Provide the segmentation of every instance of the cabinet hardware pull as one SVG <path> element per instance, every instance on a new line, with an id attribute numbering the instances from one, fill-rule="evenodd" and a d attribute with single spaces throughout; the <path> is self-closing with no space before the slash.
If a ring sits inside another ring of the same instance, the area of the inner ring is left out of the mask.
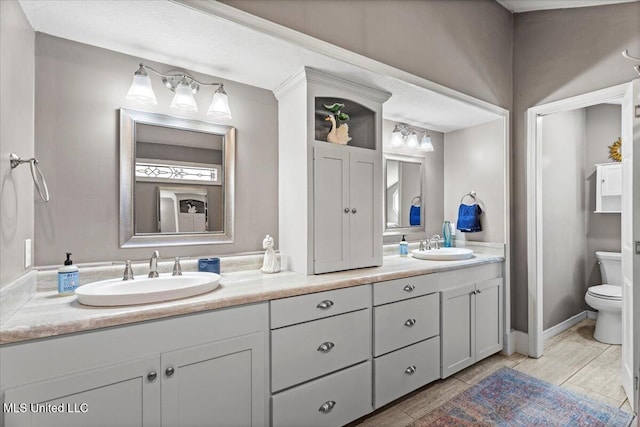
<path id="1" fill-rule="evenodd" d="M 472 291 L 469 293 L 475 295 L 476 293 L 475 289 L 474 291 Z"/>
<path id="2" fill-rule="evenodd" d="M 403 287 L 404 291 L 408 292 L 412 292 L 415 288 L 415 286 L 410 284 L 408 286 L 407 284 L 404 288 Z"/>
<path id="3" fill-rule="evenodd" d="M 345 207 L 344 210 L 345 214 L 348 214 L 350 210 L 348 207 Z"/>
<path id="4" fill-rule="evenodd" d="M 405 369 L 405 373 L 409 375 L 413 375 L 417 370 L 416 366 L 415 365 L 411 365 Z"/>
<path id="5" fill-rule="evenodd" d="M 328 353 L 331 349 L 335 347 L 335 344 L 331 342 L 325 342 L 318 347 L 317 351 L 319 351 L 323 353 Z"/>
<path id="6" fill-rule="evenodd" d="M 356 208 L 352 208 L 351 212 L 354 214 L 358 213 L 357 212 L 357 209 Z"/>
<path id="7" fill-rule="evenodd" d="M 334 407 L 336 403 L 335 401 L 328 401 L 324 403 L 323 403 L 319 409 L 319 412 L 324 413 L 329 413 Z"/>
<path id="8" fill-rule="evenodd" d="M 153 381 L 157 378 L 157 373 L 154 371 L 152 371 L 148 373 L 147 377 L 148 381 L 152 382 Z"/>
<path id="9" fill-rule="evenodd" d="M 410 327 L 414 326 L 416 322 L 416 319 L 410 318 L 404 324 L 405 326 Z"/>
<path id="10" fill-rule="evenodd" d="M 324 310 L 328 309 L 334 305 L 334 303 L 330 300 L 322 300 L 317 306 L 317 308 Z"/>
<path id="11" fill-rule="evenodd" d="M 481 292 L 481 290 L 477 290 L 477 294 L 480 294 Z"/>
<path id="12" fill-rule="evenodd" d="M 167 377 L 171 377 L 174 373 L 175 371 L 173 367 L 168 367 L 165 372 L 165 373 Z"/>

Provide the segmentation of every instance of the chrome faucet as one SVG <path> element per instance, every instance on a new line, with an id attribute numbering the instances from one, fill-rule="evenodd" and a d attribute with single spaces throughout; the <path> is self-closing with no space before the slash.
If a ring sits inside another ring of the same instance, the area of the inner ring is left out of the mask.
<path id="1" fill-rule="evenodd" d="M 159 275 L 157 271 L 157 261 L 159 257 L 160 259 L 160 254 L 158 250 L 154 251 L 150 260 L 150 271 L 148 275 L 149 278 L 155 278 L 159 277 Z"/>
<path id="2" fill-rule="evenodd" d="M 182 274 L 180 262 L 180 258 L 179 257 L 175 257 L 175 259 L 172 276 L 181 276 Z"/>
<path id="3" fill-rule="evenodd" d="M 129 260 L 127 260 L 125 264 L 125 270 L 123 276 L 123 281 L 133 280 L 135 278 L 134 277 L 131 265 L 131 261 Z"/>
<path id="4" fill-rule="evenodd" d="M 440 236 L 437 234 L 433 234 L 428 238 L 427 249 L 429 250 L 434 249 L 438 249 L 440 248 L 439 245 Z M 434 246 L 432 248 L 432 242 L 434 242 Z"/>

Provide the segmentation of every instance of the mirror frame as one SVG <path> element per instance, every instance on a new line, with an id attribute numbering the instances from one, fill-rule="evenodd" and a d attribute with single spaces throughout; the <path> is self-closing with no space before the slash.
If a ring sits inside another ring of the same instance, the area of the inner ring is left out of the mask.
<path id="1" fill-rule="evenodd" d="M 120 174 L 119 238 L 120 248 L 194 245 L 213 244 L 224 244 L 233 243 L 234 227 L 234 199 L 235 153 L 236 128 L 212 123 L 160 114 L 120 108 L 120 138 Z M 224 135 L 224 167 L 223 176 L 224 194 L 223 198 L 224 208 L 223 232 L 164 234 L 135 234 L 135 211 L 134 207 L 136 123 L 138 123 Z"/>
<path id="2" fill-rule="evenodd" d="M 425 214 L 426 205 L 425 204 L 425 158 L 423 157 L 385 153 L 383 153 L 384 166 L 383 169 L 383 204 L 384 236 L 391 236 L 417 234 L 421 234 L 426 233 Z M 387 202 L 386 198 L 387 168 L 387 161 L 390 160 L 420 164 L 420 175 L 421 179 L 420 184 L 421 210 L 421 226 L 405 227 L 387 228 Z"/>

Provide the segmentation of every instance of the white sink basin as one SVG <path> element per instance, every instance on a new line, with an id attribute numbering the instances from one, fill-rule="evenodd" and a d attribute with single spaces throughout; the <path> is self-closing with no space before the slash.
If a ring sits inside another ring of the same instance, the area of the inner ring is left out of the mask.
<path id="1" fill-rule="evenodd" d="M 438 260 L 442 261 L 449 260 L 459 260 L 471 258 L 474 252 L 470 249 L 464 248 L 458 248 L 452 247 L 450 248 L 445 248 L 426 250 L 414 250 L 412 254 L 414 258 L 429 260 Z"/>
<path id="2" fill-rule="evenodd" d="M 168 273 L 162 274 L 157 278 L 136 278 L 132 280 L 113 279 L 95 282 L 78 287 L 75 292 L 79 303 L 92 306 L 110 306 L 133 305 L 166 301 L 188 297 L 205 293 L 212 291 L 219 287 L 220 276 L 214 273 L 200 272 L 187 272 L 180 276 L 172 276 Z"/>

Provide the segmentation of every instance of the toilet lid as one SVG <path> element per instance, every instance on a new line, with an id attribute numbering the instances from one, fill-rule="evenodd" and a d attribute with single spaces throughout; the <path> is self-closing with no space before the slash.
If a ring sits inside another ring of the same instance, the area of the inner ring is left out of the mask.
<path id="1" fill-rule="evenodd" d="M 622 295 L 621 286 L 617 286 L 605 284 L 602 285 L 594 286 L 588 288 L 588 292 L 593 295 L 597 297 L 609 299 L 615 299 L 617 300 L 622 299 Z"/>

